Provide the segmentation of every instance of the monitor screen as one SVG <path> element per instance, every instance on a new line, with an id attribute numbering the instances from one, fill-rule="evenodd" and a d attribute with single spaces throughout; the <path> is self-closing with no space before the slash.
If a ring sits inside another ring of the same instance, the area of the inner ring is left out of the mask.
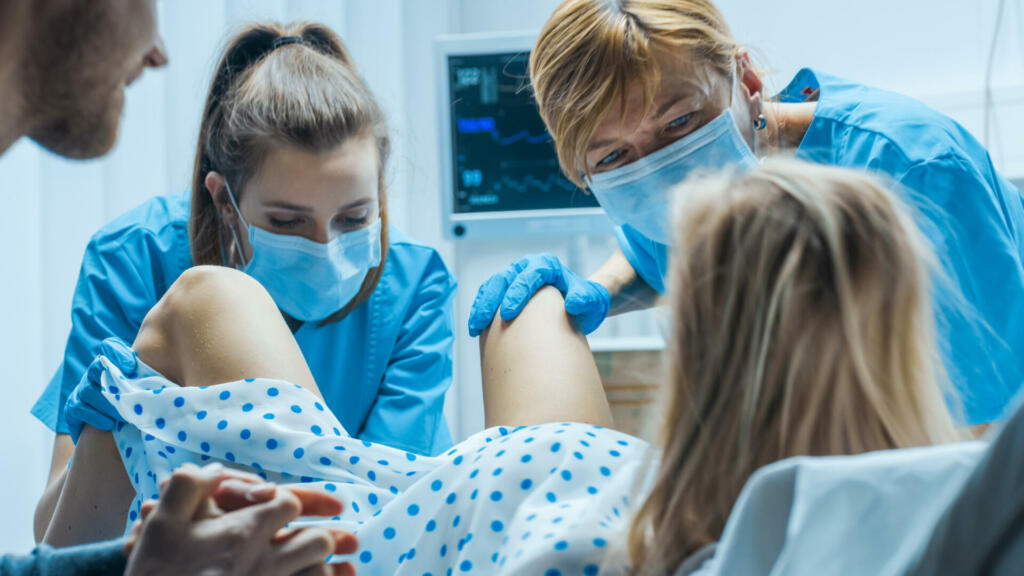
<path id="1" fill-rule="evenodd" d="M 450 102 L 451 164 L 454 199 L 451 210 L 456 214 L 482 214 L 497 212 L 591 208 L 599 206 L 593 196 L 585 193 L 563 176 L 560 171 L 552 140 L 539 115 L 528 79 L 528 51 L 448 56 L 448 77 Z"/>

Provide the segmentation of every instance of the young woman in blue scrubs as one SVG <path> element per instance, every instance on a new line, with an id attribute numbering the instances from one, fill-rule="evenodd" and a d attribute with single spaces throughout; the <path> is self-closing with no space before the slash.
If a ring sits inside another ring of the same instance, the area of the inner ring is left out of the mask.
<path id="1" fill-rule="evenodd" d="M 477 335 L 499 311 L 505 321 L 515 317 L 539 286 L 553 284 L 565 295 L 567 309 L 587 332 L 596 329 L 607 315 L 653 305 L 657 295 L 664 292 L 672 235 L 668 230 L 672 192 L 687 193 L 677 186 L 693 173 L 724 168 L 744 170 L 758 163 L 758 157 L 786 150 L 805 160 L 881 173 L 919 212 L 920 225 L 936 248 L 945 280 L 936 286 L 936 312 L 944 345 L 944 364 L 962 401 L 965 423 L 982 424 L 997 420 L 1024 381 L 1024 201 L 1019 191 L 995 171 L 987 151 L 958 123 L 910 98 L 808 69 L 801 70 L 777 98 L 765 98 L 762 81 L 745 50 L 735 41 L 720 11 L 708 0 L 564 0 L 546 24 L 531 56 L 531 78 L 542 116 L 555 141 L 563 171 L 579 185 L 591 190 L 616 225 L 620 250 L 588 280 L 573 274 L 550 255 L 527 256 L 490 279 L 479 291 L 470 320 L 470 332 Z"/>
<path id="2" fill-rule="evenodd" d="M 442 409 L 452 374 L 453 313 L 451 300 L 457 284 L 436 251 L 409 238 L 387 225 L 385 169 L 390 144 L 383 114 L 359 76 L 341 40 L 323 26 L 309 25 L 291 29 L 259 24 L 241 33 L 230 43 L 214 77 L 205 108 L 191 193 L 153 198 L 100 230 L 87 246 L 73 302 L 72 327 L 63 363 L 32 412 L 57 434 L 51 481 L 61 474 L 73 449 L 64 415 L 65 402 L 96 355 L 103 339 L 113 336 L 132 342 L 147 312 L 186 269 L 201 263 L 239 268 L 262 282 L 284 314 L 327 404 L 352 436 L 431 456 L 449 448 L 452 442 Z M 52 503 L 43 498 L 39 512 L 48 517 Z"/>

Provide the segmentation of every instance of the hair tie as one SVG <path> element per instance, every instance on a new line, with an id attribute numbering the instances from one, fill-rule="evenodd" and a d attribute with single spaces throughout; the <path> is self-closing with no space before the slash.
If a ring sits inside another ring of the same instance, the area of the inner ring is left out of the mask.
<path id="1" fill-rule="evenodd" d="M 275 39 L 272 44 L 272 51 L 282 46 L 290 44 L 305 44 L 304 39 L 300 36 L 283 36 Z"/>

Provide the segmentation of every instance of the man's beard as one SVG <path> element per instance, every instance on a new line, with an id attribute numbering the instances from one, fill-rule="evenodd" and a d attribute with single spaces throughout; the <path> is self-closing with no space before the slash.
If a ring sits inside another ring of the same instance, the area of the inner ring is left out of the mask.
<path id="1" fill-rule="evenodd" d="M 91 1 L 75 2 L 74 6 L 39 23 L 36 34 L 24 57 L 23 77 L 29 90 L 25 104 L 32 116 L 28 136 L 45 148 L 59 155 L 79 159 L 92 158 L 110 152 L 116 141 L 124 98 L 124 82 L 119 78 L 122 62 L 110 61 L 111 51 L 117 52 L 117 39 L 106 33 L 110 27 L 105 17 L 106 3 Z"/>

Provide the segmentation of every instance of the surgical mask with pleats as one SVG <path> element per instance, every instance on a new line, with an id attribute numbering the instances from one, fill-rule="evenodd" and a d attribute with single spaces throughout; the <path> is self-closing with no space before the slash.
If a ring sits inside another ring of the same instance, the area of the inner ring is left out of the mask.
<path id="1" fill-rule="evenodd" d="M 626 165 L 607 172 L 595 174 L 590 178 L 589 188 L 612 221 L 619 226 L 628 225 L 649 239 L 667 245 L 674 244 L 672 226 L 673 200 L 671 196 L 676 186 L 693 174 L 708 173 L 728 167 L 747 171 L 758 164 L 758 160 L 739 131 L 731 109 L 727 108 L 722 114 L 690 134 L 665 147 Z"/>
<path id="2" fill-rule="evenodd" d="M 227 187 L 228 196 L 239 218 L 248 231 L 252 257 L 241 269 L 262 284 L 282 311 L 295 319 L 307 322 L 325 319 L 343 308 L 356 296 L 370 270 L 381 263 L 381 222 L 379 218 L 366 228 L 338 235 L 325 244 L 297 236 L 275 234 L 247 223 L 237 205 L 233 192 Z M 230 227 L 240 252 L 241 248 L 234 227 Z"/>

